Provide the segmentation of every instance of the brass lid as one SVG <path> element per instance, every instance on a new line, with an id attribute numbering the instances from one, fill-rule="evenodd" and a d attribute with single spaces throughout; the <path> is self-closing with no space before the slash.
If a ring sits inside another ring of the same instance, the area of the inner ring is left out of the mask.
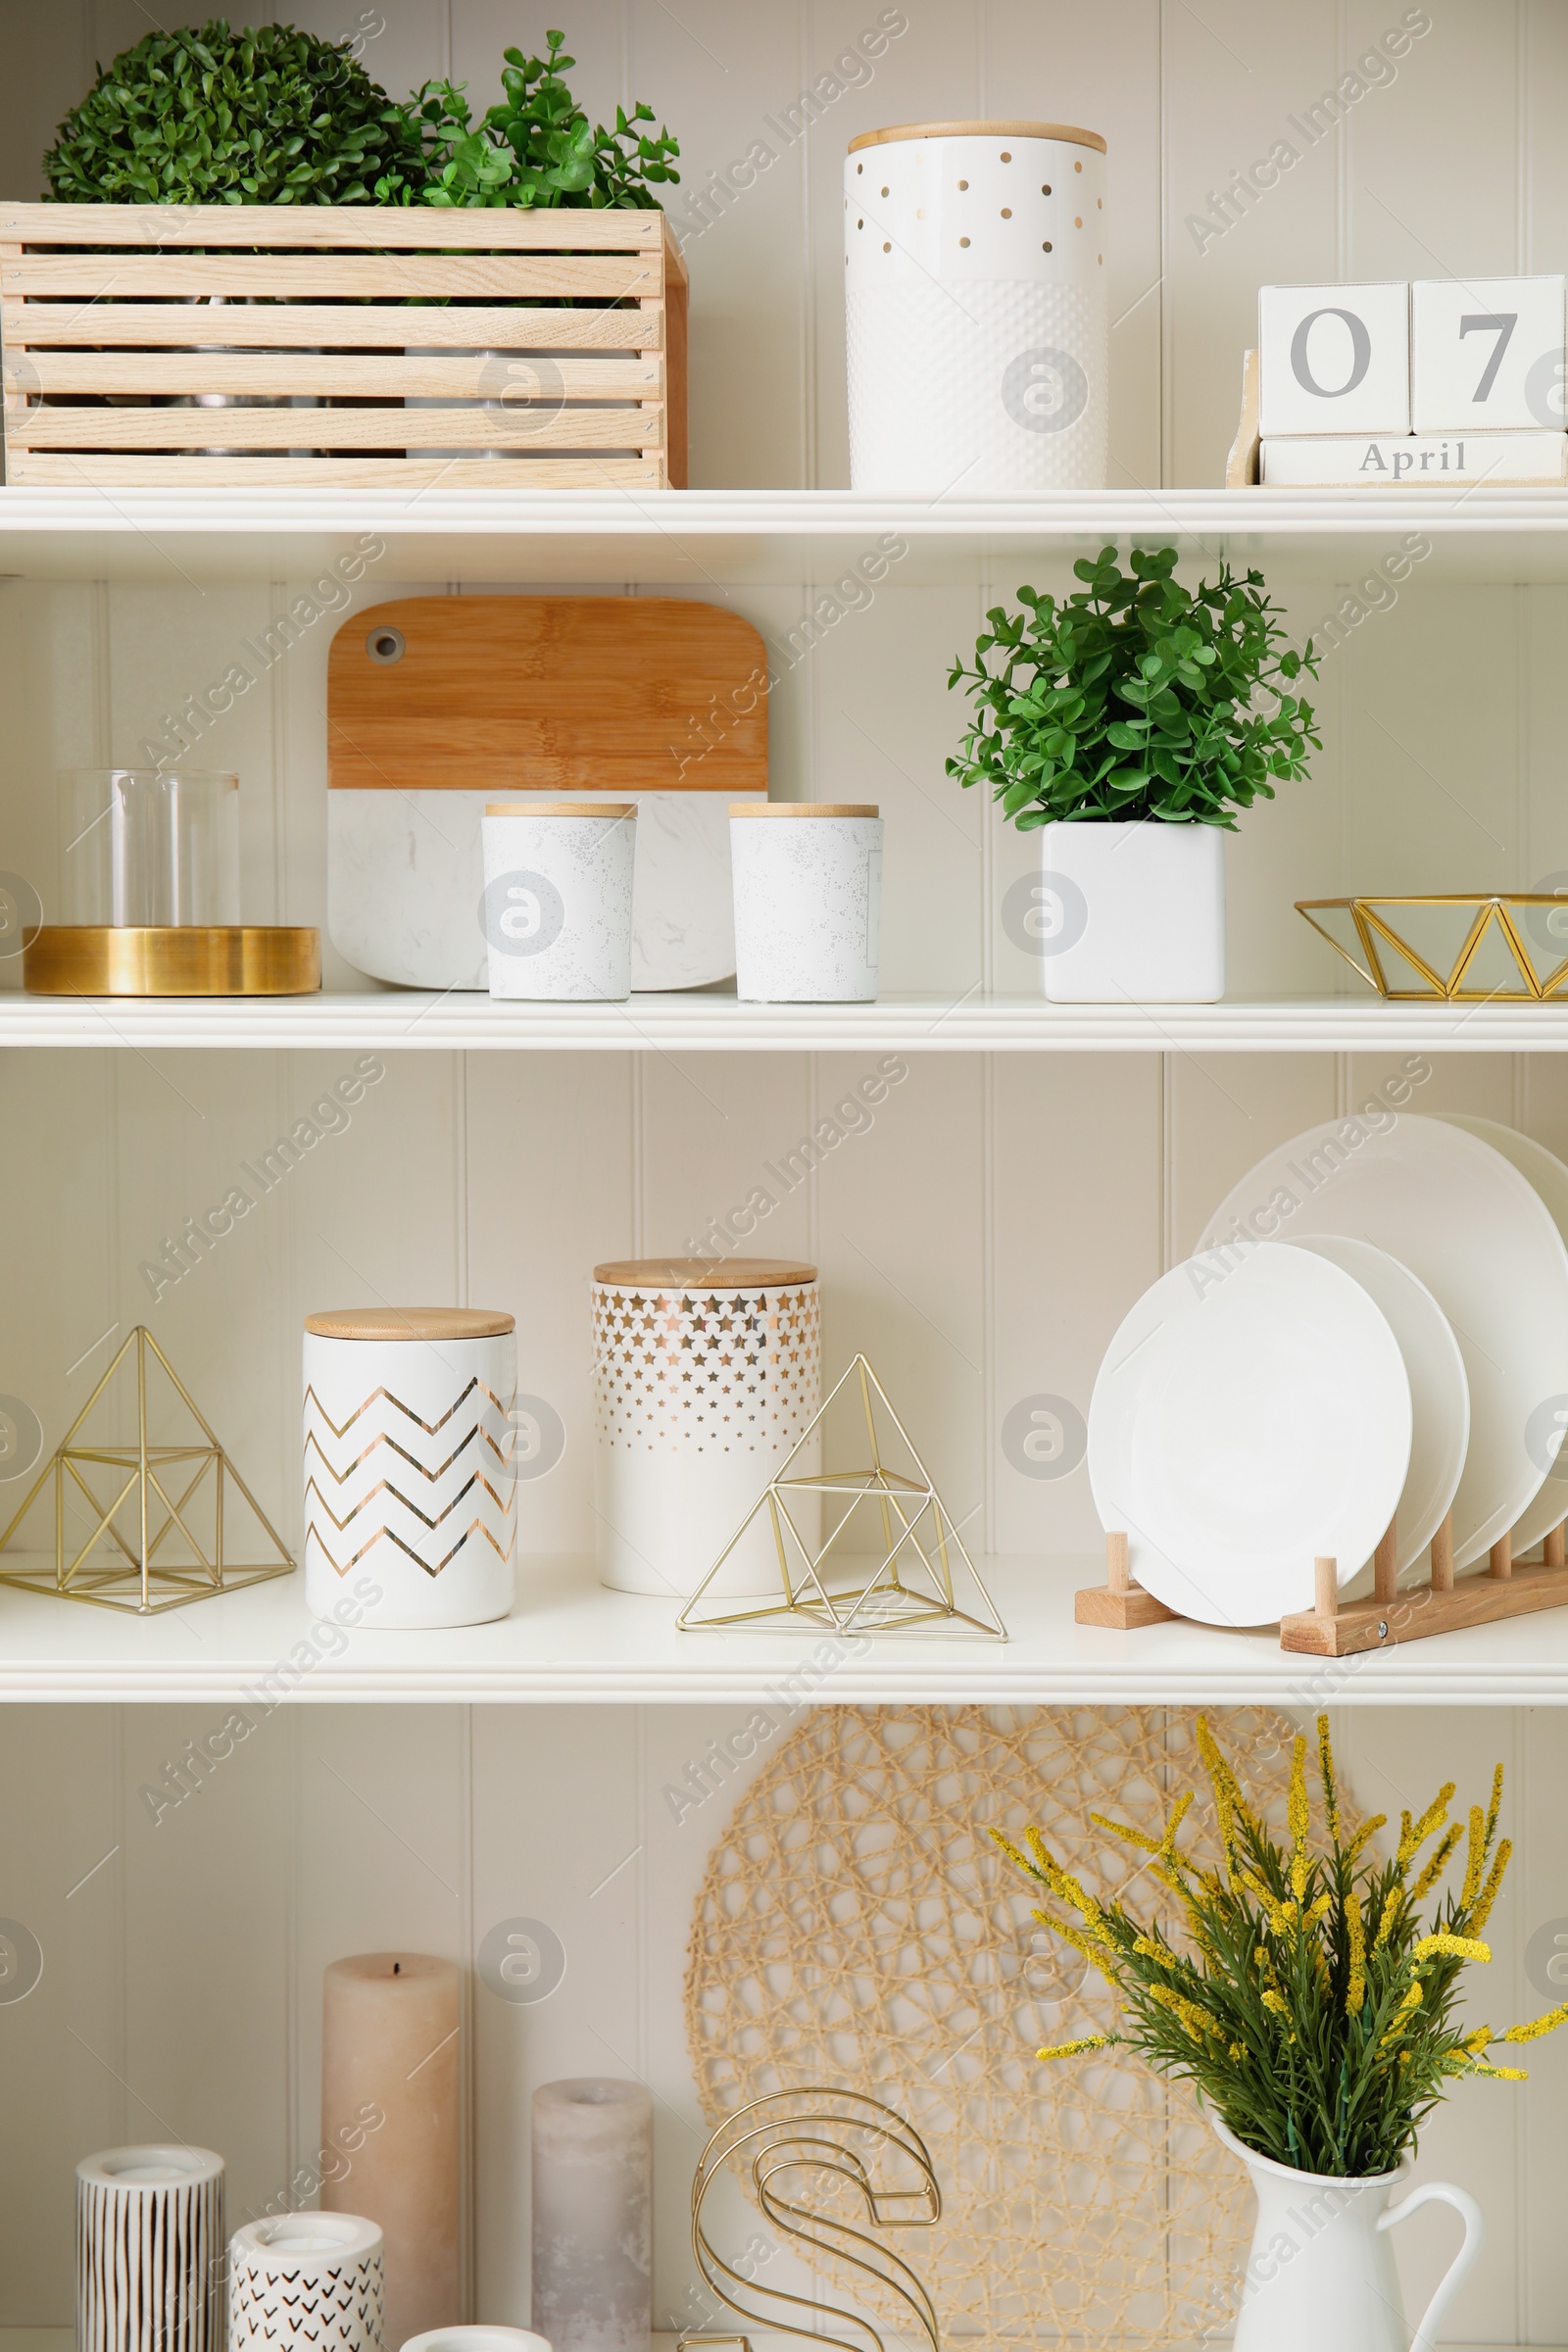
<path id="1" fill-rule="evenodd" d="M 608 1261 L 594 1267 L 594 1282 L 620 1288 L 640 1288 L 656 1291 L 702 1289 L 708 1290 L 771 1289 L 815 1283 L 818 1270 L 813 1266 L 793 1261 L 741 1258 L 711 1260 L 696 1257 L 674 1257 L 666 1259 Z"/>
<path id="2" fill-rule="evenodd" d="M 914 123 L 879 128 L 861 134 L 850 142 L 849 154 L 878 144 L 925 138 L 989 136 L 1053 140 L 1085 146 L 1105 154 L 1107 142 L 1102 135 L 1082 127 L 1056 123 L 1010 121 L 958 121 L 940 122 Z"/>
<path id="3" fill-rule="evenodd" d="M 346 1341 L 387 1341 L 439 1342 L 466 1341 L 513 1333 L 515 1327 L 514 1316 L 494 1310 L 451 1308 L 360 1308 L 318 1312 L 305 1318 L 305 1332 L 314 1336 Z"/>
<path id="4" fill-rule="evenodd" d="M 729 804 L 729 817 L 877 818 L 880 809 L 875 805 L 785 803 L 781 802 L 740 802 Z"/>
<path id="5" fill-rule="evenodd" d="M 487 816 L 531 815 L 553 817 L 598 817 L 614 819 L 637 816 L 637 804 L 590 802 L 511 802 L 486 805 L 484 812 Z"/>

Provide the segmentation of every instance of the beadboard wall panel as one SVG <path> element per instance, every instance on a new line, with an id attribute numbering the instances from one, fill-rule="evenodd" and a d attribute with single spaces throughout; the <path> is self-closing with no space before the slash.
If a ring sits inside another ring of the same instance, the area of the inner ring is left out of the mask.
<path id="1" fill-rule="evenodd" d="M 71 2167 L 82 2153 L 138 2136 L 215 2145 L 228 2158 L 230 2222 L 313 2200 L 319 2136 L 320 1974 L 328 1959 L 357 1949 L 424 1948 L 471 1966 L 486 1934 L 502 1922 L 541 1920 L 562 1939 L 565 1972 L 541 2000 L 513 2003 L 470 1977 L 472 2306 L 484 2320 L 525 2325 L 528 2317 L 528 2097 L 539 2082 L 580 2073 L 638 2077 L 655 2098 L 655 2323 L 666 2330 L 709 2318 L 689 2262 L 689 2180 L 706 2132 L 685 2047 L 681 1993 L 695 1895 L 746 1780 L 805 1717 L 781 1697 L 752 1763 L 712 1773 L 713 1744 L 740 1727 L 726 1708 L 254 1708 L 255 1728 L 191 1792 L 172 1802 L 186 1743 L 215 1730 L 211 1709 L 40 1707 L 0 1712 L 0 1775 L 14 1795 L 0 1830 L 5 1908 L 39 1936 L 45 1974 L 25 2002 L 0 2005 L 0 2097 L 24 2124 L 0 2143 L 0 2326 L 62 2327 L 71 2320 Z M 1473 1997 L 1473 2017 L 1500 2027 L 1551 2005 L 1525 1963 L 1539 1930 L 1568 1929 L 1568 1873 L 1559 1822 L 1568 1741 L 1562 1710 L 1458 1710 L 1449 1715 L 1348 1706 L 1353 1660 L 1302 1681 L 1301 1713 L 1330 1704 L 1344 1769 L 1362 1808 L 1397 1817 L 1452 1778 L 1462 1802 L 1485 1795 L 1494 1759 L 1508 1767 L 1505 1825 L 1519 1846 L 1508 1888 L 1488 1928 L 1494 1958 Z M 1488 2241 L 1452 2326 L 1465 2342 L 1560 2344 L 1568 2322 L 1568 2280 L 1560 2235 L 1568 2035 L 1530 2045 L 1528 2084 L 1461 2086 L 1424 2134 L 1417 2178 L 1455 2180 L 1483 2201 Z M 1410 2309 L 1419 2310 L 1454 2243 L 1451 2217 L 1420 2215 L 1396 2238 Z M 803 2278 L 735 2190 L 718 2203 L 717 2243 L 731 2253 L 758 2246 L 770 2283 Z M 709 1759 L 711 1794 L 691 1803 L 689 1771 Z"/>

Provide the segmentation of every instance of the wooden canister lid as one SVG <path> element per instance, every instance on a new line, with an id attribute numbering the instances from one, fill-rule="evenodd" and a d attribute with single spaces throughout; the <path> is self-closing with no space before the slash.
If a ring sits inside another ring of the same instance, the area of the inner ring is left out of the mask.
<path id="1" fill-rule="evenodd" d="M 594 1267 L 594 1282 L 620 1288 L 643 1288 L 651 1291 L 693 1290 L 775 1289 L 815 1283 L 818 1271 L 814 1266 L 792 1261 L 740 1258 L 711 1260 L 696 1257 L 675 1257 L 662 1259 L 609 1261 Z"/>
<path id="2" fill-rule="evenodd" d="M 495 1310 L 452 1308 L 359 1308 L 314 1313 L 305 1319 L 305 1330 L 310 1335 L 343 1341 L 411 1342 L 444 1342 L 475 1340 L 514 1332 L 514 1316 Z"/>
<path id="3" fill-rule="evenodd" d="M 508 803 L 487 804 L 484 812 L 486 816 L 596 817 L 610 819 L 636 817 L 637 804 L 611 804 L 595 802 Z"/>
<path id="4" fill-rule="evenodd" d="M 741 802 L 729 804 L 730 818 L 877 818 L 880 809 L 874 805 L 786 803 L 782 802 Z"/>
<path id="5" fill-rule="evenodd" d="M 1107 142 L 1102 135 L 1082 127 L 1063 124 L 1015 121 L 959 121 L 888 126 L 863 133 L 849 142 L 849 154 L 879 144 L 910 140 L 955 137 L 1000 137 L 1044 139 L 1085 146 L 1105 154 Z"/>

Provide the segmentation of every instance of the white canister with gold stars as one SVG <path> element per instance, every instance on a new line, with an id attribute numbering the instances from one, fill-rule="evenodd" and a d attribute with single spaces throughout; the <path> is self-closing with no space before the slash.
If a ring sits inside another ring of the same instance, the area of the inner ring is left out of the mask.
<path id="1" fill-rule="evenodd" d="M 820 1407 L 820 1314 L 815 1267 L 774 1260 L 676 1258 L 611 1262 L 595 1267 L 593 1292 L 598 1553 L 601 1582 L 612 1590 L 688 1599 L 808 1431 Z M 729 1557 L 711 1597 L 764 1595 L 779 1590 L 780 1568 L 768 1515 L 763 1513 Z M 791 1514 L 812 1544 L 819 1521 L 815 1495 L 791 1496 Z M 791 1466 L 791 1476 L 815 1474 L 816 1440 Z"/>

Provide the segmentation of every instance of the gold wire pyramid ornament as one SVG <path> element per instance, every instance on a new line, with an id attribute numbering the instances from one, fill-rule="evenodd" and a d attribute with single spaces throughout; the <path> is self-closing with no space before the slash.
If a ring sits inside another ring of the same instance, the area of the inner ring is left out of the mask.
<path id="1" fill-rule="evenodd" d="M 1297 910 L 1383 998 L 1402 1002 L 1542 1002 L 1568 995 L 1568 897 L 1541 893 L 1379 896 L 1297 902 Z"/>
<path id="2" fill-rule="evenodd" d="M 679 1631 L 736 1628 L 783 1632 L 810 1626 L 831 1633 L 895 1634 L 928 1632 L 1006 1641 L 1004 1626 L 954 1523 L 876 1374 L 863 1354 L 857 1354 L 774 1477 L 729 1541 L 677 1619 Z M 780 1578 L 779 1595 L 746 1606 L 703 1613 L 700 1604 L 744 1538 L 764 1513 L 770 1526 Z M 869 1468 L 839 1472 L 793 1472 L 803 1455 L 809 1458 L 835 1400 L 855 1383 L 858 1388 L 871 1459 Z M 913 1475 L 889 1467 L 877 1425 L 876 1402 L 891 1420 Z M 851 1552 L 839 1545 L 848 1528 L 862 1528 L 868 1512 L 881 1533 L 878 1550 Z M 823 1540 L 801 1525 L 812 1516 L 807 1497 L 822 1498 L 821 1517 L 829 1516 L 831 1496 L 845 1505 Z M 960 1606 L 958 1593 L 972 1588 L 972 1606 Z"/>
<path id="3" fill-rule="evenodd" d="M 0 1583 L 139 1614 L 153 1613 L 293 1572 L 294 1563 L 150 1331 L 139 1325 L 127 1337 L 0 1539 Z M 136 1438 L 128 1443 L 78 1442 L 78 1435 L 134 1349 Z M 149 1350 L 200 1430 L 204 1443 L 162 1443 L 149 1434 Z M 6 1566 L 5 1550 L 49 1482 L 54 1486 L 54 1554 L 52 1567 Z M 271 1561 L 232 1563 L 225 1554 L 227 1486 L 235 1488 L 277 1556 Z M 88 1532 L 78 1544 L 83 1505 Z M 68 1516 L 79 1514 L 68 1537 Z"/>

